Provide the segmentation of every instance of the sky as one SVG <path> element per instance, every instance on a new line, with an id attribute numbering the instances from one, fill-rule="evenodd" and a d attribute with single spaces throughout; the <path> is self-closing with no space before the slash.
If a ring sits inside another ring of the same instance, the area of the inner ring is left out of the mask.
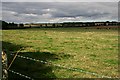
<path id="1" fill-rule="evenodd" d="M 107 0 L 95 2 L 92 0 L 90 0 L 94 2 L 91 2 L 84 0 L 84 2 L 80 2 L 79 0 L 75 0 L 72 2 L 73 0 L 66 0 L 66 2 L 62 0 L 46 0 L 46 2 L 42 2 L 44 0 L 38 1 L 39 0 L 34 0 L 34 2 L 31 0 L 24 0 L 26 2 L 22 2 L 23 0 L 22 0 L 18 2 L 17 0 L 12 0 L 10 3 L 10 0 L 6 0 L 2 1 L 2 16 L 1 16 L 3 21 L 4 20 L 8 22 L 25 23 L 46 23 L 67 22 L 80 22 L 103 21 L 117 21 L 118 19 L 118 0 Z M 0 13 L 1 15 L 1 10 Z M 104 2 L 105 1 L 107 2 Z"/>
<path id="2" fill-rule="evenodd" d="M 2 2 L 118 2 L 120 0 L 2 0 Z"/>

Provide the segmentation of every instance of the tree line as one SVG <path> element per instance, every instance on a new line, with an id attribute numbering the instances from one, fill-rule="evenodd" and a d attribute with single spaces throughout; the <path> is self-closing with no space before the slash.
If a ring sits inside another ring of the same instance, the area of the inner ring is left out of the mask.
<path id="1" fill-rule="evenodd" d="M 113 26 L 110 28 L 116 28 L 119 24 L 120 26 L 120 22 L 108 22 L 110 21 L 102 22 L 70 22 L 56 23 L 45 23 L 39 24 L 41 23 L 36 24 L 32 23 L 26 24 L 21 23 L 19 24 L 12 22 L 10 23 L 0 20 L 0 25 L 2 26 L 1 29 L 16 29 L 31 28 L 53 28 L 66 27 L 66 28 L 73 27 L 96 27 L 94 28 L 98 27 L 103 28 L 105 25 L 108 29 L 110 25 L 111 26 Z"/>
<path id="2" fill-rule="evenodd" d="M 17 24 L 13 22 L 10 23 L 0 20 L 0 23 L 1 29 L 17 29 L 22 28 L 20 29 L 24 28 L 24 25 L 22 24 Z"/>

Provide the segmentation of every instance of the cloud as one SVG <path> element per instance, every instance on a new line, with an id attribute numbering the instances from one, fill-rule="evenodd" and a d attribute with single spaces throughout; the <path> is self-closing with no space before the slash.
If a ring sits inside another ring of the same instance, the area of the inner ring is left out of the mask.
<path id="1" fill-rule="evenodd" d="M 2 20 L 2 3 L 0 1 L 0 20 Z"/>
<path id="2" fill-rule="evenodd" d="M 117 20 L 118 14 L 118 6 L 117 2 L 3 2 L 2 5 L 2 14 L 3 12 L 2 18 L 3 20 L 11 22 L 19 22 L 17 23 L 24 22 L 56 22 L 73 21 L 96 21 Z"/>

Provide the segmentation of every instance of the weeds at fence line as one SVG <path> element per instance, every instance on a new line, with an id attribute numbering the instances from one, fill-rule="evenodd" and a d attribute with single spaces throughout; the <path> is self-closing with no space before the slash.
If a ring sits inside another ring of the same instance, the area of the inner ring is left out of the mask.
<path id="1" fill-rule="evenodd" d="M 17 51 L 13 59 L 7 69 L 8 71 L 9 69 L 16 58 L 18 54 L 23 48 L 21 48 L 21 49 Z"/>

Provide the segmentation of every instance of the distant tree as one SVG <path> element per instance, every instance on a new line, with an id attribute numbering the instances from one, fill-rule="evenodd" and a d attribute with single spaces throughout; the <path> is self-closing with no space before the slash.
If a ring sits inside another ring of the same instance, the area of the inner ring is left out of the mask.
<path id="1" fill-rule="evenodd" d="M 20 26 L 23 27 L 24 26 L 21 22 Z"/>
<path id="2" fill-rule="evenodd" d="M 20 23 L 22 24 L 19 24 L 20 29 L 21 28 L 24 28 L 24 24 Z"/>
<path id="3" fill-rule="evenodd" d="M 0 19 L 0 29 L 2 29 L 2 21 Z"/>
<path id="4" fill-rule="evenodd" d="M 16 29 L 17 27 L 17 23 L 16 25 L 13 21 L 12 23 L 8 23 L 8 28 L 11 29 Z"/>
<path id="5" fill-rule="evenodd" d="M 55 27 L 55 23 L 51 26 L 53 26 L 54 29 Z"/>
<path id="6" fill-rule="evenodd" d="M 2 29 L 8 29 L 8 23 L 4 21 L 0 21 L 0 25 L 2 25 Z"/>

